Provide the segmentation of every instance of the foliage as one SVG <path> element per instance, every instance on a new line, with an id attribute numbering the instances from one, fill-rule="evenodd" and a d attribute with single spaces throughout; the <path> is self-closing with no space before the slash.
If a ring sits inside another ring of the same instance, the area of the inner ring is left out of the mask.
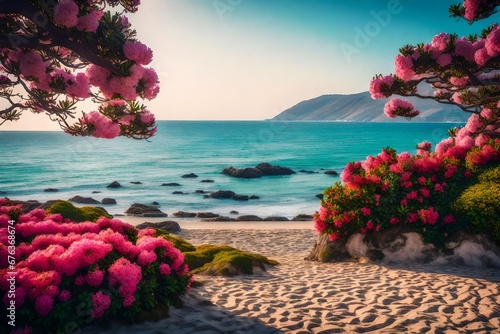
<path id="1" fill-rule="evenodd" d="M 175 248 L 179 249 L 182 253 L 187 252 L 195 251 L 196 248 L 190 243 L 185 240 L 179 236 L 173 235 L 163 230 L 159 229 L 153 228 L 156 232 L 155 236 L 158 237 L 162 237 L 171 242 Z"/>
<path id="2" fill-rule="evenodd" d="M 395 75 L 376 75 L 370 83 L 370 93 L 374 99 L 389 97 L 393 95 L 410 96 L 434 100 L 440 103 L 452 104 L 471 114 L 475 117 L 476 122 L 469 122 L 469 127 L 462 131 L 464 135 L 474 136 L 480 134 L 491 136 L 500 137 L 500 107 L 498 103 L 500 96 L 500 77 L 498 70 L 500 63 L 500 27 L 495 24 L 484 29 L 480 36 L 475 35 L 459 37 L 455 34 L 440 33 L 434 37 L 430 43 L 403 46 L 395 59 Z M 461 4 L 451 6 L 450 12 L 453 16 L 466 18 L 470 23 L 496 13 L 500 1 L 480 0 L 466 0 Z M 409 101 L 397 98 L 389 100 L 383 111 L 390 117 L 402 116 L 412 118 L 420 114 Z"/>
<path id="3" fill-rule="evenodd" d="M 65 219 L 59 214 L 49 214 L 39 208 L 16 217 L 8 214 L 18 212 L 20 206 L 12 207 L 6 198 L 0 201 L 0 284 L 4 309 L 14 301 L 16 310 L 16 329 L 30 329 L 35 333 L 60 332 L 68 330 L 67 325 L 71 325 L 71 331 L 93 322 L 103 323 L 116 319 L 131 322 L 143 317 L 145 312 L 179 303 L 181 296 L 189 289 L 191 278 L 182 253 L 163 237 L 156 237 L 156 231 L 152 229 L 139 230 L 119 220 L 102 217 L 95 222 L 76 222 Z M 15 272 L 15 296 L 9 296 L 10 286 L 9 282 L 10 272 Z M 8 263 L 9 246 L 15 245 L 15 263 Z M 8 238 L 9 225 L 15 229 L 15 239 Z M 4 321 L 1 326 L 4 333 L 10 330 Z M 16 220 L 11 226 L 10 219 Z"/>
<path id="4" fill-rule="evenodd" d="M 500 166 L 496 166 L 487 170 L 478 176 L 479 182 L 467 188 L 454 202 L 452 206 L 457 213 L 458 219 L 470 221 L 471 226 L 471 230 L 476 233 L 483 233 L 492 235 L 497 243 L 500 244 Z"/>
<path id="5" fill-rule="evenodd" d="M 320 209 L 315 215 L 315 225 L 318 232 L 329 234 L 330 240 L 347 239 L 351 234 L 382 231 L 401 224 L 408 225 L 412 230 L 421 234 L 426 242 L 431 242 L 438 246 L 442 245 L 447 237 L 458 231 L 470 229 L 469 223 L 462 219 L 458 219 L 452 207 L 454 201 L 466 187 L 477 182 L 477 173 L 468 168 L 468 164 L 478 171 L 489 163 L 500 160 L 500 139 L 490 139 L 481 146 L 469 151 L 457 150 L 449 150 L 444 153 L 431 153 L 420 149 L 417 155 L 406 153 L 396 154 L 395 150 L 387 148 L 375 157 L 369 157 L 363 162 L 349 163 L 341 174 L 342 183 L 338 182 L 333 186 L 325 190 Z M 488 152 L 489 159 L 477 159 L 477 152 Z M 421 144 L 420 147 L 431 148 L 426 144 Z M 493 152 L 488 151 L 491 147 L 496 148 Z M 469 158 L 472 154 L 476 158 Z"/>
<path id="6" fill-rule="evenodd" d="M 91 221 L 95 222 L 99 218 L 102 216 L 109 218 L 113 218 L 102 208 L 86 206 L 80 208 L 76 207 L 71 203 L 66 201 L 57 201 L 45 210 L 49 214 L 61 214 L 63 218 L 76 222 Z"/>
<path id="7" fill-rule="evenodd" d="M 135 38 L 136 34 L 123 12 L 136 12 L 140 0 L 72 0 L 58 1 L 36 0 L 17 0 L 13 1 L 0 1 L 0 71 L 0 98 L 5 109 L 0 110 L 0 125 L 7 121 L 17 121 L 24 112 L 45 113 L 53 120 L 58 122 L 64 131 L 73 135 L 113 138 L 119 135 L 139 139 L 150 138 L 156 131 L 155 118 L 138 99 L 154 99 L 159 91 L 157 74 L 150 68 L 146 67 L 152 60 L 152 50 Z M 84 100 L 99 104 L 95 110 L 84 114 L 76 120 L 78 104 Z M 121 6 L 124 10 L 110 11 L 104 11 L 107 6 Z"/>
<path id="8" fill-rule="evenodd" d="M 213 245 L 201 245 L 196 247 L 196 251 L 184 252 L 186 262 L 193 273 L 200 274 L 217 275 L 232 276 L 236 274 L 253 274 L 253 266 L 277 265 L 278 261 L 270 260 L 263 256 L 258 254 L 242 251 L 226 245 L 219 246 Z"/>

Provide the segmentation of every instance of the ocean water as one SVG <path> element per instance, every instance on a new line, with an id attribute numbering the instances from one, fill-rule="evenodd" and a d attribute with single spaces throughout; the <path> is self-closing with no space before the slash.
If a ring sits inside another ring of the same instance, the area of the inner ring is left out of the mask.
<path id="1" fill-rule="evenodd" d="M 133 203 L 160 203 L 160 209 L 170 215 L 179 210 L 194 212 L 209 211 L 227 216 L 233 209 L 241 214 L 255 214 L 263 217 L 277 215 L 291 218 L 299 213 L 312 214 L 319 208 L 319 199 L 314 196 L 341 179 L 337 176 L 324 175 L 324 170 L 334 170 L 340 173 L 348 162 L 364 160 L 368 155 L 376 155 L 385 147 L 390 146 L 401 152 L 415 153 L 415 145 L 425 140 L 436 143 L 446 137 L 448 129 L 461 124 L 449 123 L 419 123 L 413 122 L 393 123 L 308 122 L 246 121 L 158 121 L 158 134 L 148 142 L 122 138 L 112 140 L 72 137 L 61 132 L 0 131 L 0 196 L 23 200 L 34 199 L 41 201 L 52 199 L 67 199 L 76 195 L 101 199 L 107 197 L 115 198 L 118 204 L 103 206 L 112 214 L 122 214 Z M 288 167 L 298 173 L 288 176 L 263 177 L 258 179 L 237 179 L 220 173 L 226 167 L 252 167 L 262 162 Z M 211 191 L 230 190 L 243 195 L 258 195 L 260 199 L 241 202 L 237 201 L 206 198 L 195 190 Z M 110 189 L 105 186 L 115 180 L 121 183 L 122 188 Z M 164 187 L 161 183 L 179 182 L 181 187 Z M 194 172 L 199 178 L 187 179 L 180 176 Z M 52 193 L 43 192 L 47 188 L 57 188 L 60 192 Z M 311 174 L 300 173 L 301 170 L 315 171 Z M 201 183 L 205 179 L 212 179 L 214 183 Z M 132 183 L 139 180 L 142 184 L 137 185 Z M 181 190 L 184 194 L 171 194 Z"/>

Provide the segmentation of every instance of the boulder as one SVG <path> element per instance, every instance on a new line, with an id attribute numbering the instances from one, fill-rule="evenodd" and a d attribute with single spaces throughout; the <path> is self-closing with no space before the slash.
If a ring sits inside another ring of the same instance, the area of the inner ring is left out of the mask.
<path id="1" fill-rule="evenodd" d="M 114 181 L 108 185 L 107 184 L 107 188 L 117 188 L 121 187 L 121 184 L 119 182 L 115 181 Z"/>
<path id="2" fill-rule="evenodd" d="M 184 192 L 180 191 L 175 191 L 171 193 L 175 195 L 184 194 Z"/>
<path id="3" fill-rule="evenodd" d="M 324 198 L 324 194 L 321 193 L 314 196 L 317 197 L 317 198 L 322 200 Z"/>
<path id="4" fill-rule="evenodd" d="M 313 215 L 303 214 L 298 214 L 291 220 L 294 221 L 309 221 L 313 220 Z"/>
<path id="5" fill-rule="evenodd" d="M 225 168 L 222 172 L 222 174 L 228 175 L 233 177 L 242 178 L 258 178 L 262 176 L 262 173 L 259 169 L 255 168 L 247 168 L 239 169 L 232 167 L 227 167 L 229 168 Z"/>
<path id="6" fill-rule="evenodd" d="M 201 180 L 200 182 L 205 183 L 212 183 L 215 181 L 211 179 L 203 179 L 205 180 Z"/>
<path id="7" fill-rule="evenodd" d="M 146 205 L 138 203 L 134 203 L 124 212 L 129 215 L 130 215 L 146 217 L 166 217 L 169 216 L 165 213 L 159 210 L 156 206 L 152 205 Z"/>
<path id="8" fill-rule="evenodd" d="M 230 214 L 239 214 L 239 212 L 234 210 L 230 211 Z"/>
<path id="9" fill-rule="evenodd" d="M 245 195 L 240 195 L 236 194 L 231 197 L 233 200 L 240 201 L 247 201 L 249 200 L 249 196 Z"/>
<path id="10" fill-rule="evenodd" d="M 252 195 L 248 198 L 251 200 L 261 199 L 260 198 L 260 197 L 256 195 Z"/>
<path id="11" fill-rule="evenodd" d="M 90 197 L 86 197 L 78 196 L 78 195 L 69 199 L 69 201 L 81 204 L 100 204 L 100 202 Z"/>
<path id="12" fill-rule="evenodd" d="M 132 181 L 129 183 L 139 185 L 143 183 L 139 181 Z"/>
<path id="13" fill-rule="evenodd" d="M 218 217 L 203 219 L 204 222 L 223 222 L 236 221 L 236 219 L 235 218 L 231 218 L 226 216 L 218 216 Z"/>
<path id="14" fill-rule="evenodd" d="M 189 218 L 196 217 L 196 213 L 180 211 L 173 213 L 173 216 L 181 218 Z"/>
<path id="15" fill-rule="evenodd" d="M 58 192 L 59 190 L 55 188 L 47 188 L 43 190 L 45 191 L 43 192 Z"/>
<path id="16" fill-rule="evenodd" d="M 271 217 L 267 217 L 261 220 L 265 221 L 288 221 L 290 220 L 286 217 L 278 216 L 269 216 Z"/>
<path id="17" fill-rule="evenodd" d="M 210 198 L 221 199 L 229 199 L 236 195 L 233 191 L 227 190 L 217 190 L 219 191 L 212 192 L 209 196 Z"/>
<path id="18" fill-rule="evenodd" d="M 175 187 L 182 186 L 178 183 L 173 182 L 171 183 L 164 183 L 160 185 L 162 186 Z"/>
<path id="19" fill-rule="evenodd" d="M 101 203 L 106 205 L 111 204 L 117 204 L 117 201 L 113 198 L 103 198 L 101 202 Z"/>
<path id="20" fill-rule="evenodd" d="M 338 174 L 339 173 L 333 170 L 328 170 L 323 173 L 327 175 L 337 176 Z"/>
<path id="21" fill-rule="evenodd" d="M 101 191 L 92 191 L 92 195 L 93 194 L 101 193 Z"/>
<path id="22" fill-rule="evenodd" d="M 54 203 L 62 201 L 60 200 L 49 200 L 39 205 L 37 208 L 45 210 L 52 206 Z M 24 212 L 29 212 L 25 210 L 24 211 L 24 206 L 23 208 Z M 29 200 L 28 202 L 30 202 Z M 38 202 L 37 200 L 36 202 Z"/>
<path id="23" fill-rule="evenodd" d="M 159 202 L 155 201 L 154 201 L 150 204 L 153 205 L 158 206 L 161 204 Z"/>
<path id="24" fill-rule="evenodd" d="M 37 208 L 41 208 L 40 206 L 44 205 L 40 202 L 36 200 L 20 201 L 22 200 L 11 200 L 12 205 L 17 205 L 21 204 L 21 207 L 24 213 L 27 213 Z M 52 200 L 45 203 L 49 203 L 46 207 L 41 209 L 45 209 L 47 208 L 54 203 L 58 201 L 56 200 Z"/>
<path id="25" fill-rule="evenodd" d="M 195 194 L 202 194 L 207 193 L 203 190 L 197 190 L 196 189 Z"/>
<path id="26" fill-rule="evenodd" d="M 211 212 L 199 212 L 198 214 L 197 212 L 197 217 L 200 218 L 212 218 L 220 216 L 217 214 L 215 214 Z"/>
<path id="27" fill-rule="evenodd" d="M 310 253 L 305 259 L 323 262 L 336 262 L 357 259 L 363 259 L 372 262 L 395 263 L 433 263 L 479 267 L 485 267 L 500 268 L 500 248 L 489 235 L 475 235 L 463 233 L 459 233 L 451 238 L 442 248 L 438 248 L 431 244 L 425 244 L 420 234 L 414 232 L 407 226 L 401 225 L 382 232 L 372 232 L 364 234 L 353 234 L 346 240 L 340 240 L 330 241 L 327 235 L 321 235 Z"/>
<path id="28" fill-rule="evenodd" d="M 181 227 L 180 226 L 177 222 L 173 221 L 164 221 L 160 222 L 145 222 L 136 226 L 138 229 L 142 229 L 150 227 L 166 231 L 170 233 L 180 232 L 181 231 Z"/>
<path id="29" fill-rule="evenodd" d="M 182 178 L 196 178 L 199 176 L 193 173 L 189 173 L 189 174 L 182 175 Z"/>
<path id="30" fill-rule="evenodd" d="M 262 218 L 255 215 L 242 215 L 235 219 L 238 221 L 262 221 Z"/>
<path id="31" fill-rule="evenodd" d="M 291 170 L 290 168 L 278 166 L 274 166 L 268 163 L 261 163 L 255 167 L 257 169 L 261 171 L 263 176 L 264 175 L 274 176 L 279 175 L 288 175 L 295 174 L 295 171 Z"/>

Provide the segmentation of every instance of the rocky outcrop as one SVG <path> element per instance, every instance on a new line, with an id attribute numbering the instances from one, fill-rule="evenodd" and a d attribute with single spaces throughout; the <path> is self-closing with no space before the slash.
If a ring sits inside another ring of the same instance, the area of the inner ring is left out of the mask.
<path id="1" fill-rule="evenodd" d="M 106 205 L 117 204 L 117 201 L 113 198 L 103 198 L 101 201 L 101 203 Z"/>
<path id="2" fill-rule="evenodd" d="M 138 203 L 135 203 L 124 212 L 129 215 L 130 215 L 146 217 L 167 217 L 168 215 L 157 208 L 156 206 L 152 205 L 146 205 Z"/>
<path id="3" fill-rule="evenodd" d="M 45 191 L 43 192 L 58 192 L 59 190 L 55 188 L 47 188 L 43 190 Z"/>
<path id="4" fill-rule="evenodd" d="M 321 200 L 324 198 L 324 194 L 320 193 L 320 194 L 315 195 L 315 197 Z"/>
<path id="5" fill-rule="evenodd" d="M 286 217 L 278 216 L 269 216 L 271 217 L 267 217 L 261 220 L 265 221 L 288 221 L 290 220 Z"/>
<path id="6" fill-rule="evenodd" d="M 242 215 L 235 219 L 238 221 L 262 221 L 262 218 L 255 215 Z"/>
<path id="7" fill-rule="evenodd" d="M 251 200 L 255 200 L 260 199 L 260 197 L 256 195 L 252 195 L 248 198 Z"/>
<path id="8" fill-rule="evenodd" d="M 234 199 L 232 200 L 241 201 L 247 201 L 249 200 L 249 196 L 247 195 L 240 195 L 236 194 L 230 198 Z"/>
<path id="9" fill-rule="evenodd" d="M 197 214 L 192 212 L 189 212 L 180 211 L 173 213 L 174 218 L 175 217 L 184 218 L 191 218 L 196 217 Z"/>
<path id="10" fill-rule="evenodd" d="M 338 174 L 339 173 L 333 170 L 328 170 L 324 172 L 324 174 L 333 176 L 337 176 Z"/>
<path id="11" fill-rule="evenodd" d="M 114 181 L 108 185 L 107 184 L 107 188 L 117 188 L 121 187 L 121 184 L 119 182 L 115 181 Z"/>
<path id="12" fill-rule="evenodd" d="M 261 163 L 254 167 L 242 168 L 242 169 L 231 167 L 225 168 L 221 173 L 227 175 L 234 177 L 241 178 L 259 178 L 263 176 L 267 176 L 288 175 L 295 174 L 295 172 L 289 168 L 285 167 L 278 166 L 274 166 L 268 163 Z"/>
<path id="13" fill-rule="evenodd" d="M 83 204 L 100 204 L 100 202 L 90 197 L 86 197 L 78 196 L 78 195 L 73 197 L 68 200 L 69 201 L 76 203 Z"/>
<path id="14" fill-rule="evenodd" d="M 227 190 L 217 190 L 219 191 L 212 192 L 209 196 L 210 198 L 221 199 L 230 199 L 234 196 L 236 195 L 233 191 Z"/>
<path id="15" fill-rule="evenodd" d="M 308 214 L 298 214 L 291 220 L 294 221 L 309 221 L 313 220 L 313 216 Z"/>
<path id="16" fill-rule="evenodd" d="M 210 212 L 199 212 L 198 214 L 197 212 L 197 217 L 200 218 L 212 218 L 217 217 L 220 215 Z"/>
<path id="17" fill-rule="evenodd" d="M 204 222 L 225 222 L 236 221 L 236 219 L 235 218 L 231 218 L 226 216 L 218 216 L 218 217 L 203 219 Z"/>
<path id="18" fill-rule="evenodd" d="M 138 181 L 133 181 L 129 182 L 132 184 L 139 185 L 143 183 L 139 181 Z"/>
<path id="19" fill-rule="evenodd" d="M 175 195 L 179 195 L 186 194 L 182 191 L 175 191 L 171 193 Z"/>
<path id="20" fill-rule="evenodd" d="M 346 240 L 338 240 L 331 242 L 327 235 L 321 235 L 310 254 L 305 259 L 323 262 L 336 262 L 349 260 L 364 259 L 372 262 L 393 263 L 429 263 L 474 266 L 475 267 L 489 267 L 500 268 L 500 247 L 496 245 L 490 236 L 484 235 L 473 235 L 460 233 L 450 239 L 442 248 L 438 248 L 431 244 L 425 244 L 420 234 L 413 232 L 406 226 L 399 226 L 383 232 L 362 234 L 354 234 Z"/>
<path id="21" fill-rule="evenodd" d="M 182 178 L 196 178 L 199 176 L 193 173 L 189 173 L 189 174 L 182 175 Z"/>
<path id="22" fill-rule="evenodd" d="M 138 229 L 142 229 L 150 227 L 150 228 L 154 228 L 166 231 L 170 233 L 180 232 L 181 231 L 181 227 L 180 226 L 177 222 L 173 221 L 163 221 L 161 222 L 154 222 L 156 223 L 150 222 L 145 222 L 136 226 Z"/>
<path id="23" fill-rule="evenodd" d="M 46 203 L 47 203 L 47 206 L 41 209 L 45 209 L 47 208 L 54 203 L 58 201 L 57 200 L 53 200 L 46 202 L 42 204 L 42 203 L 36 200 L 20 201 L 22 200 L 11 200 L 12 205 L 18 205 L 20 204 L 22 209 L 24 213 L 27 213 L 37 208 L 42 208 L 40 207 Z"/>
<path id="24" fill-rule="evenodd" d="M 162 186 L 175 187 L 182 186 L 178 183 L 173 182 L 171 183 L 164 183 L 160 185 Z"/>
<path id="25" fill-rule="evenodd" d="M 202 183 L 214 183 L 215 181 L 211 179 L 205 179 L 200 181 Z"/>

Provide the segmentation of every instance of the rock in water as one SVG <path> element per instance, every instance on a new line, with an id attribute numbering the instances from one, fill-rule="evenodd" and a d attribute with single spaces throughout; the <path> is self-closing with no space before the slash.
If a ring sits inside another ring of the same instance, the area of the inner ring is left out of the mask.
<path id="1" fill-rule="evenodd" d="M 81 204 L 100 204 L 100 202 L 90 197 L 75 196 L 71 198 L 70 197 L 69 201 Z"/>
<path id="2" fill-rule="evenodd" d="M 262 172 L 258 169 L 254 168 L 246 168 L 240 169 L 232 167 L 227 167 L 229 168 L 225 168 L 222 172 L 222 174 L 228 175 L 233 177 L 242 178 L 258 178 L 262 176 Z"/>
<path id="3" fill-rule="evenodd" d="M 182 178 L 196 178 L 199 176 L 193 173 L 189 173 L 189 174 L 182 175 Z"/>
<path id="4" fill-rule="evenodd" d="M 261 171 L 263 176 L 264 175 L 270 176 L 283 175 L 288 175 L 295 174 L 295 171 L 291 170 L 290 168 L 278 166 L 274 166 L 268 163 L 261 163 L 255 167 L 257 169 Z"/>
<path id="5" fill-rule="evenodd" d="M 236 195 L 233 191 L 227 190 L 219 190 L 215 192 L 214 192 L 209 195 L 210 198 L 223 199 L 229 199 Z"/>
<path id="6" fill-rule="evenodd" d="M 117 188 L 121 187 L 121 184 L 118 182 L 116 181 L 114 181 L 108 185 L 107 188 Z"/>
<path id="7" fill-rule="evenodd" d="M 157 208 L 156 206 L 152 205 L 146 205 L 138 203 L 135 203 L 124 212 L 127 214 L 136 216 L 149 217 L 167 217 L 168 215 Z"/>
<path id="8" fill-rule="evenodd" d="M 117 201 L 113 198 L 103 198 L 101 202 L 103 204 L 117 204 Z"/>

